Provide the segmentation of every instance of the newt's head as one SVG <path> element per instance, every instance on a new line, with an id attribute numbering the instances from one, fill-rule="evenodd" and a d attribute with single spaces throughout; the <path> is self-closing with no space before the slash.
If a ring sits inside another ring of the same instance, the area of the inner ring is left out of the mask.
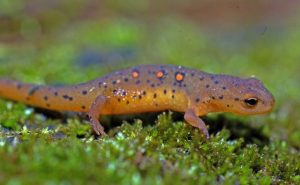
<path id="1" fill-rule="evenodd" d="M 232 112 L 238 114 L 246 115 L 257 114 L 262 114 L 267 113 L 271 111 L 274 105 L 275 101 L 273 96 L 264 86 L 261 81 L 254 78 L 244 79 L 237 78 L 233 77 L 229 77 L 222 82 L 226 84 L 227 88 L 228 86 L 227 92 L 225 92 L 224 98 L 222 104 L 222 109 L 227 112 Z"/>

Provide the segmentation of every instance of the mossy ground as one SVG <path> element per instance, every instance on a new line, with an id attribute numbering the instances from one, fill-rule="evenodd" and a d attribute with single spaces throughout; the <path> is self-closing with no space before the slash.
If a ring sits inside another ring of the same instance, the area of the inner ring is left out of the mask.
<path id="1" fill-rule="evenodd" d="M 86 18 L 79 16 L 84 2 L 78 0 L 72 5 L 61 5 L 59 10 L 48 8 L 37 17 L 19 8 L 23 5 L 21 1 L 0 4 L 0 8 L 11 28 L 4 27 L 0 21 L 2 37 L 12 37 L 11 41 L 0 43 L 0 75 L 38 84 L 72 84 L 87 81 L 118 69 L 138 64 L 165 63 L 180 65 L 216 73 L 224 73 L 246 77 L 254 74 L 265 83 L 276 98 L 276 107 L 271 114 L 262 116 L 242 117 L 229 114 L 211 114 L 204 118 L 210 127 L 211 139 L 205 140 L 197 130 L 184 123 L 182 115 L 169 112 L 147 115 L 134 115 L 127 117 L 105 117 L 104 125 L 110 137 L 95 138 L 91 135 L 89 126 L 83 116 L 67 113 L 55 113 L 36 109 L 17 103 L 0 99 L 0 184 L 180 184 L 300 184 L 300 101 L 299 97 L 300 63 L 300 23 L 277 30 L 268 29 L 263 35 L 258 34 L 227 46 L 228 40 L 222 38 L 216 41 L 209 36 L 194 22 L 179 16 L 163 16 L 149 25 L 145 24 L 141 18 L 129 18 L 125 16 L 120 16 L 115 12 L 137 11 L 144 8 L 144 4 L 137 4 L 137 9 L 129 9 L 117 2 L 107 5 L 116 15 L 97 18 Z M 15 24 L 20 25 L 20 29 L 16 28 Z M 244 30 L 245 38 L 248 32 Z"/>

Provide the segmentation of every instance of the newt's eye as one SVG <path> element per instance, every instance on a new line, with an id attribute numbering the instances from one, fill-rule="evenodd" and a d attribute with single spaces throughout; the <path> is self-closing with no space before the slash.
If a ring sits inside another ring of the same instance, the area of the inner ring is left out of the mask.
<path id="1" fill-rule="evenodd" d="M 257 106 L 258 100 L 257 98 L 247 98 L 249 99 L 245 99 L 244 101 L 246 105 L 250 107 L 254 107 L 256 104 Z"/>

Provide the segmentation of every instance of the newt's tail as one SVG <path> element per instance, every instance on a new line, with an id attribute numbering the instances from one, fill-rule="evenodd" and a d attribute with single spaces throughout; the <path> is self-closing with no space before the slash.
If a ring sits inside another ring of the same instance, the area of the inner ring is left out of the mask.
<path id="1" fill-rule="evenodd" d="M 39 85 L 22 83 L 17 81 L 4 79 L 0 79 L 0 97 L 6 98 L 12 100 L 25 103 L 26 104 L 47 109 L 58 110 L 73 111 L 77 111 L 84 112 L 82 105 L 77 105 L 79 101 L 75 101 L 75 95 L 71 96 L 69 93 L 73 91 L 71 86 L 69 87 L 56 87 L 43 85 Z"/>
<path id="2" fill-rule="evenodd" d="M 36 90 L 37 90 L 42 87 L 36 85 L 30 84 L 24 84 L 13 80 L 5 79 L 0 79 L 0 96 L 11 100 L 27 103 L 29 103 L 30 98 L 34 95 Z"/>

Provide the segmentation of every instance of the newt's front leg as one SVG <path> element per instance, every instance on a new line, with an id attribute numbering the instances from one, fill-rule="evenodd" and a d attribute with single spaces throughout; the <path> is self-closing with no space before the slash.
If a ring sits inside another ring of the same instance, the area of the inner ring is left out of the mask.
<path id="1" fill-rule="evenodd" d="M 201 130 L 204 135 L 207 139 L 209 138 L 209 134 L 206 126 L 203 120 L 197 116 L 194 110 L 195 109 L 190 108 L 188 109 L 187 109 L 184 115 L 184 119 L 190 124 L 195 127 L 196 127 Z"/>
<path id="2" fill-rule="evenodd" d="M 98 96 L 94 102 L 92 104 L 88 113 L 88 116 L 90 120 L 90 123 L 92 127 L 94 132 L 98 135 L 103 135 L 103 136 L 107 135 L 104 130 L 104 127 L 100 124 L 99 120 L 99 116 L 104 106 L 106 102 L 107 104 L 107 98 L 104 96 Z"/>

